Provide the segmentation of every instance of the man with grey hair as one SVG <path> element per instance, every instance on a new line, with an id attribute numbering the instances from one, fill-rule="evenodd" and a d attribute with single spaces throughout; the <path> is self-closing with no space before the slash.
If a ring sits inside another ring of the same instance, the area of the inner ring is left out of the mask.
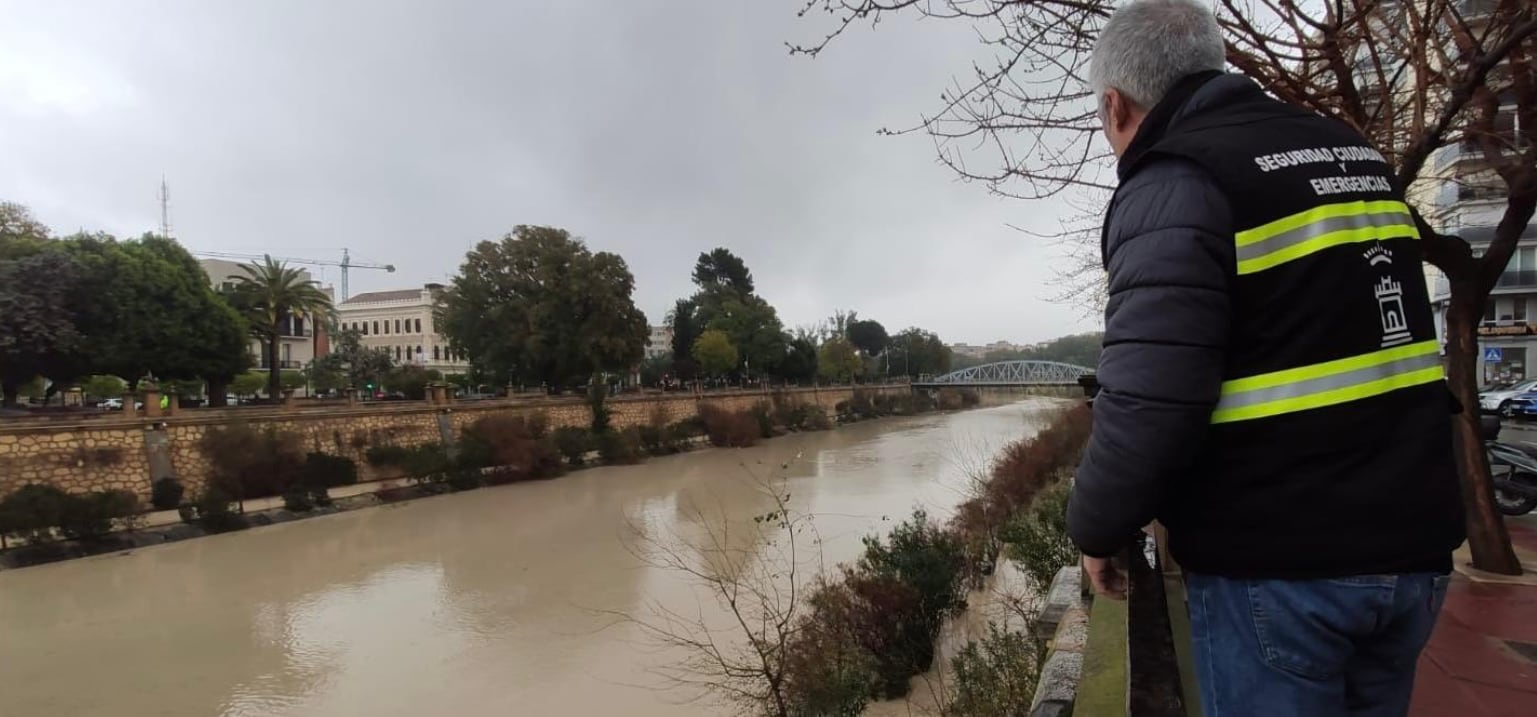
<path id="1" fill-rule="evenodd" d="M 1156 519 L 1167 528 L 1172 555 L 1184 568 L 1202 703 L 1206 715 L 1404 715 L 1408 708 L 1417 657 L 1432 629 L 1464 528 L 1452 454 L 1450 413 L 1414 220 L 1381 155 L 1346 125 L 1272 99 L 1248 78 L 1224 73 L 1224 42 L 1211 10 L 1191 0 L 1136 0 L 1121 7 L 1101 30 L 1089 74 L 1106 136 L 1118 159 L 1119 186 L 1108 208 L 1101 241 L 1110 290 L 1092 433 L 1070 497 L 1068 524 L 1096 590 L 1111 597 L 1124 596 L 1125 582 L 1110 560 L 1141 527 Z"/>

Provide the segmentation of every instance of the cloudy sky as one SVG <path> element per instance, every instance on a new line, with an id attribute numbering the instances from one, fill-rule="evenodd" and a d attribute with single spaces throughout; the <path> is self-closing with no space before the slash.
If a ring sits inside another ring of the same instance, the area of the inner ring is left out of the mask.
<path id="1" fill-rule="evenodd" d="M 841 307 L 899 328 L 923 325 L 953 342 L 1032 341 L 1096 327 L 1077 307 L 1053 304 L 1052 267 L 1060 249 L 1007 225 L 1051 228 L 1060 208 L 991 198 L 982 186 L 961 184 L 936 161 L 925 136 L 879 137 L 877 128 L 911 124 L 981 49 L 962 24 L 896 18 L 853 32 L 816 60 L 786 54 L 785 41 L 809 41 L 827 26 L 794 15 L 800 0 L 262 1 L 0 2 L 0 199 L 24 203 L 59 233 L 82 228 L 132 236 L 159 225 L 159 178 L 170 181 L 173 234 L 193 251 L 251 252 L 334 260 L 346 246 L 357 260 L 395 264 L 398 272 L 352 271 L 353 293 L 446 280 L 469 247 L 522 223 L 559 225 L 626 259 L 637 278 L 637 303 L 655 322 L 689 287 L 689 271 L 698 252 L 722 245 L 743 256 L 788 327 L 814 322 Z M 315 272 L 335 283 L 336 268 Z"/>

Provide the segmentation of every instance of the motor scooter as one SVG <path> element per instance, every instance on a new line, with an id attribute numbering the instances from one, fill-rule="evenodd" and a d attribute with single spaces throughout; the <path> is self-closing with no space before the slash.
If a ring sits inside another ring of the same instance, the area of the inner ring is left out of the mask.
<path id="1" fill-rule="evenodd" d="M 1481 426 L 1495 491 L 1495 504 L 1504 515 L 1522 515 L 1537 509 L 1537 444 L 1526 442 L 1516 443 L 1502 442 L 1498 440 L 1501 429 L 1500 419 L 1496 416 L 1481 416 Z"/>

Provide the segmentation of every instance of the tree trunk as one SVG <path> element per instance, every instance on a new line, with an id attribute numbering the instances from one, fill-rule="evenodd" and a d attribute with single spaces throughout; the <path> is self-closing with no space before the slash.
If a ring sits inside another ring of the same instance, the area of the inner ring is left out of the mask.
<path id="1" fill-rule="evenodd" d="M 1479 291 L 1475 280 L 1453 280 L 1450 303 L 1446 316 L 1448 376 L 1451 389 L 1463 408 L 1461 414 L 1454 416 L 1455 449 L 1468 533 L 1468 540 L 1474 567 L 1499 574 L 1518 575 L 1523 571 L 1514 553 L 1504 521 L 1494 502 L 1493 489 L 1480 424 L 1476 367 L 1478 352 L 1475 326 L 1487 293 Z"/>
<path id="2" fill-rule="evenodd" d="M 220 379 L 211 379 L 207 381 L 208 401 L 208 407 L 227 407 L 228 382 Z"/>
<path id="3" fill-rule="evenodd" d="M 273 327 L 273 331 L 268 341 L 268 354 L 269 372 L 267 392 L 269 401 L 276 402 L 281 394 L 281 370 L 278 359 L 278 352 L 280 341 L 277 327 Z"/>

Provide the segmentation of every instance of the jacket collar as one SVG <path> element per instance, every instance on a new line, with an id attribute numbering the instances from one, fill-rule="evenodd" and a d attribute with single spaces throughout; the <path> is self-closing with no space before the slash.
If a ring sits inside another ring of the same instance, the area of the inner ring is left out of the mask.
<path id="1" fill-rule="evenodd" d="M 1118 179 L 1124 181 L 1153 147 L 1187 118 L 1265 94 L 1256 83 L 1244 76 L 1212 70 L 1189 75 L 1180 80 L 1146 116 L 1129 146 L 1117 164 Z"/>

